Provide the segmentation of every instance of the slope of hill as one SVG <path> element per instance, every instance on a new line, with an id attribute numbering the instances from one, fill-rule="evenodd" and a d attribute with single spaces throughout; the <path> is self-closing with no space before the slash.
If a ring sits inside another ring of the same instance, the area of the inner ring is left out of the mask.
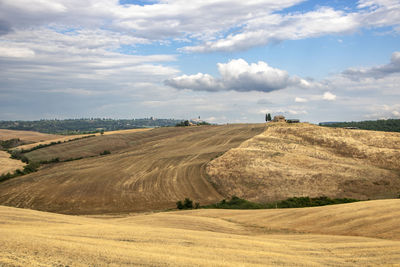
<path id="1" fill-rule="evenodd" d="M 100 132 L 99 133 L 92 134 L 72 135 L 60 136 L 59 138 L 30 144 L 18 146 L 16 149 L 21 149 L 28 150 L 36 146 L 49 144 L 53 142 L 65 142 L 73 140 L 77 140 L 85 137 L 92 136 L 101 136 Z M 45 149 L 37 150 L 27 155 L 28 157 L 33 154 L 32 160 L 40 159 L 38 160 L 50 160 L 53 154 L 59 156 L 65 152 L 60 149 L 61 144 L 59 147 L 58 145 L 55 153 L 53 153 L 48 151 L 49 149 L 53 151 L 54 147 Z M 130 129 L 126 130 L 108 131 L 103 133 L 104 136 L 118 134 L 126 134 L 139 132 L 151 130 L 153 128 L 146 128 L 144 129 Z M 75 142 L 74 144 L 82 145 L 81 141 L 79 142 Z M 75 154 L 80 153 L 77 150 Z M 99 151 L 103 148 L 99 147 Z M 67 151 L 71 151 L 70 147 Z M 88 146 L 85 143 L 84 146 Z M 65 146 L 71 146 L 70 145 Z"/>
<path id="2" fill-rule="evenodd" d="M 175 201 L 188 197 L 205 204 L 216 202 L 223 198 L 207 180 L 204 171 L 204 166 L 213 158 L 240 144 L 244 141 L 262 132 L 265 128 L 265 124 L 247 125 L 249 124 L 237 125 L 159 128 L 144 132 L 99 136 L 56 145 L 33 151 L 27 156 L 42 160 L 44 156 L 65 158 L 85 156 L 97 156 L 75 161 L 46 165 L 37 172 L 9 180 L 0 184 L 0 204 L 64 213 L 79 214 L 98 214 L 108 212 L 123 212 L 171 208 L 175 207 Z M 99 156 L 99 152 L 109 148 L 112 154 L 105 156 Z"/>
<path id="3" fill-rule="evenodd" d="M 400 200 L 386 200 L 384 201 L 371 201 L 325 207 L 308 208 L 292 210 L 236 211 L 205 210 L 142 214 L 120 218 L 106 217 L 93 218 L 55 214 L 0 206 L 0 247 L 0 265 L 11 266 L 95 266 L 102 265 L 167 266 L 258 266 L 273 265 L 296 266 L 360 266 L 395 265 L 400 262 L 400 238 L 399 234 L 400 222 L 397 218 L 400 214 Z M 381 233 L 392 231 L 391 240 L 383 239 Z M 361 236 L 351 236 L 354 232 Z M 358 233 L 356 227 L 362 229 Z"/>
<path id="4" fill-rule="evenodd" d="M 8 153 L 4 151 L 0 151 L 0 175 L 9 173 L 13 173 L 15 170 L 19 169 L 23 169 L 23 168 L 26 164 L 22 162 L 19 160 L 11 159 L 9 154 Z"/>
<path id="5" fill-rule="evenodd" d="M 336 198 L 372 199 L 397 197 L 400 192 L 400 133 L 392 133 L 356 130 L 336 129 L 305 124 L 270 123 L 265 132 L 243 143 L 240 147 L 232 149 L 223 155 L 208 164 L 207 169 L 211 181 L 221 194 L 225 196 L 237 195 L 239 197 L 258 202 L 267 202 L 297 196 L 308 196 L 312 197 L 325 196 Z"/>
<path id="6" fill-rule="evenodd" d="M 14 130 L 0 129 L 0 140 L 7 140 L 15 138 L 19 138 L 22 141 L 26 143 L 34 143 L 44 141 L 57 139 L 63 137 L 60 135 L 47 134 L 31 131 L 24 131 Z"/>

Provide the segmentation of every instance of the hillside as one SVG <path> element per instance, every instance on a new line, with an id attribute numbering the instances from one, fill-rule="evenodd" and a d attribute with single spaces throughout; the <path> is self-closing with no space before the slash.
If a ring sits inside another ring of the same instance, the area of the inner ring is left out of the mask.
<path id="1" fill-rule="evenodd" d="M 238 147 L 231 150 L 208 164 L 207 171 L 211 181 L 221 195 L 228 196 L 235 195 L 239 197 L 258 202 L 267 202 L 275 200 L 280 200 L 295 196 L 308 196 L 312 197 L 325 196 L 336 198 L 373 199 L 398 197 L 400 190 L 400 133 L 392 133 L 357 130 L 337 129 L 306 124 L 269 123 L 266 131 L 245 142 Z"/>
<path id="2" fill-rule="evenodd" d="M 140 214 L 121 217 L 99 216 L 93 218 L 55 214 L 0 206 L 0 247 L 0 265 L 4 266 L 89 266 L 109 265 L 152 266 L 259 266 L 272 265 L 295 266 L 391 266 L 400 263 L 400 234 L 399 230 L 400 200 L 384 200 L 363 202 L 333 206 L 299 209 L 242 211 L 232 210 L 202 210 Z"/>
<path id="3" fill-rule="evenodd" d="M 28 150 L 36 146 L 41 145 L 49 144 L 55 142 L 65 142 L 73 140 L 84 139 L 83 137 L 96 136 L 101 136 L 101 134 L 99 133 L 95 133 L 93 134 L 71 135 L 61 136 L 58 138 L 40 142 L 38 142 L 30 144 L 18 146 L 17 149 L 21 149 Z M 118 134 L 126 134 L 139 132 L 151 130 L 153 128 L 147 128 L 145 129 L 132 129 L 124 130 L 108 131 L 103 133 L 104 136 Z M 37 157 L 33 156 L 33 159 L 37 158 L 41 160 L 46 160 L 51 159 L 53 153 L 48 153 L 48 148 L 44 149 L 41 149 L 39 153 L 37 152 L 40 150 L 34 150 L 36 151 L 31 153 L 34 155 L 40 154 L 38 155 L 41 155 Z M 58 154 L 63 153 L 62 148 L 61 151 L 56 150 L 58 151 L 54 154 Z M 80 144 L 80 142 L 76 142 L 73 144 Z M 58 145 L 57 149 L 60 149 Z M 68 150 L 71 151 L 70 147 Z M 76 151 L 77 153 L 80 151 Z M 86 144 L 83 145 L 86 146 Z M 54 149 L 54 147 L 51 148 Z M 101 149 L 100 146 L 99 149 Z"/>
<path id="4" fill-rule="evenodd" d="M 22 142 L 29 143 L 33 143 L 51 140 L 57 139 L 62 137 L 61 135 L 57 135 L 41 133 L 33 131 L 24 131 L 14 130 L 0 129 L 0 140 L 7 140 L 15 138 L 19 138 Z"/>
<path id="5" fill-rule="evenodd" d="M 204 167 L 210 160 L 239 145 L 246 140 L 264 131 L 265 125 L 261 124 L 250 125 L 246 124 L 239 125 L 158 128 L 150 131 L 98 136 L 55 145 L 28 153 L 28 157 L 39 159 L 59 157 L 63 159 L 74 158 L 83 156 L 88 158 L 69 162 L 44 165 L 38 172 L 16 178 L 0 183 L 0 203 L 6 205 L 73 214 L 97 214 L 173 208 L 177 200 L 189 197 L 204 204 L 219 201 L 222 197 L 207 180 L 204 171 Z M 111 151 L 111 155 L 99 156 L 99 153 L 107 149 Z"/>
<path id="6" fill-rule="evenodd" d="M 14 172 L 17 169 L 23 169 L 23 168 L 26 164 L 22 162 L 19 160 L 12 159 L 10 158 L 10 154 L 4 151 L 0 151 L 0 175 Z"/>

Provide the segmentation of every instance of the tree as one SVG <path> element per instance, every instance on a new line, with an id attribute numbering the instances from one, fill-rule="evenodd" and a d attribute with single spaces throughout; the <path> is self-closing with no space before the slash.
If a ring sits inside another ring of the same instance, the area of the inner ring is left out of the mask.
<path id="1" fill-rule="evenodd" d="M 189 198 L 185 198 L 184 202 L 183 204 L 186 209 L 192 209 L 193 207 L 193 201 Z"/>
<path id="2" fill-rule="evenodd" d="M 178 201 L 177 200 L 176 205 L 178 209 L 183 209 L 184 207 L 183 203 L 181 202 L 183 201 Z"/>
<path id="3" fill-rule="evenodd" d="M 272 114 L 268 113 L 266 115 L 266 119 L 265 119 L 267 122 L 272 120 L 271 115 Z"/>

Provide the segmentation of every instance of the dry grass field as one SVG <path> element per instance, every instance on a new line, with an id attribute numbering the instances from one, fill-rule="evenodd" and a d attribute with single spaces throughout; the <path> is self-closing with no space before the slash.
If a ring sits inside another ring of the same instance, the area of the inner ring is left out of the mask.
<path id="1" fill-rule="evenodd" d="M 35 143 L 40 142 L 57 139 L 63 137 L 60 135 L 47 134 L 31 131 L 20 131 L 14 130 L 0 129 L 0 140 L 7 140 L 15 138 L 19 138 L 22 141 L 26 143 Z"/>
<path id="2" fill-rule="evenodd" d="M 71 140 L 93 135 L 99 136 L 102 134 L 98 133 L 95 133 L 97 134 L 91 134 L 71 135 L 64 135 L 66 136 L 58 135 L 56 138 L 52 139 L 44 140 L 30 144 L 23 145 L 18 147 L 17 149 L 29 149 L 38 145 L 43 144 L 48 144 L 52 142 L 60 142 L 69 141 Z M 104 135 L 125 134 L 146 131 L 151 129 L 152 128 L 148 128 L 144 129 L 130 129 L 126 130 L 110 131 L 104 132 Z M 21 132 L 23 131 L 19 131 L 17 132 Z M 31 132 L 34 133 L 36 132 Z"/>
<path id="3" fill-rule="evenodd" d="M 400 219 L 400 200 L 381 200 L 312 208 L 275 210 L 249 210 L 245 211 L 231 210 L 202 210 L 109 216 L 85 217 L 64 215 L 0 206 L 0 266 L 172 266 L 353 266 L 397 266 L 400 261 Z"/>
<path id="4" fill-rule="evenodd" d="M 336 129 L 303 123 L 299 124 L 269 123 L 266 131 L 243 143 L 238 148 L 234 148 L 208 164 L 207 171 L 212 182 L 221 195 L 228 196 L 235 195 L 250 200 L 261 202 L 268 202 L 274 200 L 280 200 L 295 196 L 308 196 L 312 197 L 325 196 L 331 197 L 363 199 L 396 198 L 400 193 L 400 133 L 393 133 L 358 130 Z"/>
<path id="5" fill-rule="evenodd" d="M 216 202 L 223 198 L 209 182 L 206 178 L 204 166 L 213 158 L 239 145 L 246 140 L 262 132 L 265 128 L 265 124 L 236 124 L 238 125 L 158 128 L 150 131 L 98 136 L 55 145 L 34 151 L 27 154 L 30 159 L 49 159 L 57 157 L 61 159 L 75 158 L 83 156 L 88 158 L 69 162 L 45 165 L 37 172 L 11 179 L 0 184 L 0 204 L 5 205 L 72 214 L 95 214 L 152 210 L 174 208 L 176 201 L 189 197 L 203 204 Z M 111 155 L 102 156 L 98 154 L 105 150 L 111 150 Z"/>
<path id="6" fill-rule="evenodd" d="M 19 169 L 23 169 L 23 168 L 26 164 L 22 162 L 19 160 L 12 159 L 10 158 L 10 154 L 4 151 L 0 151 L 0 175 L 9 173 L 13 173 L 15 170 Z"/>

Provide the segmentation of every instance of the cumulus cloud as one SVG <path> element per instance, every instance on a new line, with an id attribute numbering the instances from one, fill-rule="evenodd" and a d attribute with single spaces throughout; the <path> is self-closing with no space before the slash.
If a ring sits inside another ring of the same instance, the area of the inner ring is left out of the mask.
<path id="1" fill-rule="evenodd" d="M 224 90 L 245 91 L 254 91 L 269 92 L 286 88 L 291 86 L 306 87 L 311 86 L 311 83 L 305 80 L 295 76 L 290 76 L 286 71 L 271 67 L 267 63 L 260 61 L 257 63 L 248 63 L 242 59 L 235 59 L 237 60 L 232 60 L 227 63 L 217 63 L 220 78 L 216 78 L 210 75 L 199 73 L 195 75 L 184 75 L 174 78 L 165 81 L 165 84 L 178 89 L 188 89 L 198 91 L 220 91 Z"/>
<path id="2" fill-rule="evenodd" d="M 363 78 L 371 78 L 378 79 L 396 73 L 400 73 L 400 52 L 394 52 L 391 57 L 391 59 L 390 63 L 380 66 L 378 66 L 370 68 L 355 68 L 349 69 L 343 72 L 342 74 L 346 77 L 355 80 L 359 80 Z"/>
<path id="3" fill-rule="evenodd" d="M 296 97 L 295 100 L 296 103 L 304 103 L 309 101 L 305 98 L 300 97 Z"/>
<path id="4" fill-rule="evenodd" d="M 323 100 L 332 101 L 336 100 L 336 95 L 335 95 L 330 92 L 325 92 L 322 97 Z"/>

